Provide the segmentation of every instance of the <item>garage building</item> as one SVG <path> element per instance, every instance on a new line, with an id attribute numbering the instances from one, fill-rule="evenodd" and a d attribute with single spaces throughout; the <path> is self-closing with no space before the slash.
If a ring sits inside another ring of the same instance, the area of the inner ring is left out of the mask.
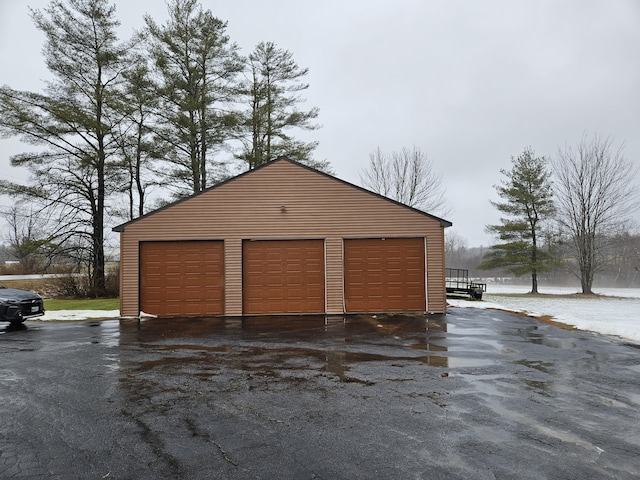
<path id="1" fill-rule="evenodd" d="M 373 312 L 421 312 L 444 313 L 446 305 L 444 262 L 444 230 L 450 222 L 404 205 L 286 158 L 280 158 L 202 192 L 114 228 L 120 235 L 121 273 L 121 315 L 138 316 L 141 312 L 162 316 L 302 314 L 335 314 Z"/>

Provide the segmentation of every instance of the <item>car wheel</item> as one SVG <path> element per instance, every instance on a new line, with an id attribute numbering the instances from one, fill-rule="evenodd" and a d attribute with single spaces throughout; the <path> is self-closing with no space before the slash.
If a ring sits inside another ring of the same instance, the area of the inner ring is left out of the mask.
<path id="1" fill-rule="evenodd" d="M 11 324 L 13 326 L 21 325 L 24 321 L 24 318 L 20 309 L 16 307 L 12 307 L 14 308 L 9 308 L 6 313 L 7 318 L 8 317 Z"/>

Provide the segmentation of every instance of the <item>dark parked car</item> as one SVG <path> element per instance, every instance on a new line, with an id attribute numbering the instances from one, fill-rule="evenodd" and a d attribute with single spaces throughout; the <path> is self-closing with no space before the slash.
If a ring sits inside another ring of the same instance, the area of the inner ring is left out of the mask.
<path id="1" fill-rule="evenodd" d="M 0 321 L 9 322 L 13 325 L 20 325 L 25 319 L 33 317 L 41 316 L 45 313 L 42 299 L 38 294 L 23 290 L 8 288 L 0 285 Z"/>

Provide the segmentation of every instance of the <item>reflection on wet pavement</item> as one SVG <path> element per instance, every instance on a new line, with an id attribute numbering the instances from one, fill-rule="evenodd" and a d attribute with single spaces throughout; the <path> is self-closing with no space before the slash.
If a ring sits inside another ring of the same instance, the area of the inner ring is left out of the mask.
<path id="1" fill-rule="evenodd" d="M 573 349 L 577 344 L 569 337 L 558 337 L 541 332 L 537 323 L 531 320 L 509 324 L 497 320 L 481 323 L 470 321 L 465 312 L 460 315 L 413 315 L 289 316 L 276 316 L 233 318 L 224 317 L 133 320 L 120 320 L 120 345 L 138 345 L 164 352 L 164 357 L 156 362 L 179 362 L 191 356 L 212 355 L 211 361 L 223 354 L 226 362 L 240 370 L 258 372 L 262 375 L 274 377 L 288 369 L 319 368 L 343 381 L 355 381 L 349 373 L 355 365 L 362 363 L 386 362 L 396 366 L 412 363 L 441 368 L 439 375 L 476 375 L 478 369 L 494 367 L 506 357 L 514 353 L 513 347 L 505 347 L 502 337 L 519 337 L 528 343 L 559 349 Z M 515 359 L 514 363 L 549 374 L 554 369 L 551 363 Z M 546 383 L 535 379 L 527 379 L 523 382 L 530 388 L 545 390 Z"/>
<path id="2" fill-rule="evenodd" d="M 165 357 L 140 368 L 152 368 L 157 365 L 184 362 L 185 356 L 212 355 L 207 361 L 215 362 L 215 355 L 224 355 L 226 364 L 241 370 L 264 376 L 276 377 L 290 371 L 317 368 L 345 382 L 361 381 L 348 375 L 352 365 L 364 362 L 394 362 L 397 366 L 404 362 L 415 362 L 438 367 L 447 367 L 448 362 L 446 339 L 447 325 L 445 316 L 404 316 L 291 316 L 247 317 L 242 319 L 220 318 L 159 319 L 142 321 L 122 320 L 120 326 L 120 345 L 145 345 L 165 352 Z"/>
<path id="3" fill-rule="evenodd" d="M 298 396 L 308 388 L 328 394 L 327 381 L 373 389 L 386 384 L 395 402 L 423 398 L 447 412 L 447 418 L 467 420 L 472 438 L 486 438 L 487 444 L 499 450 L 501 442 L 514 442 L 521 428 L 534 438 L 545 438 L 552 442 L 567 442 L 597 452 L 600 447 L 583 432 L 560 427 L 542 418 L 534 419 L 522 405 L 523 397 L 540 409 L 547 402 L 559 409 L 573 408 L 571 388 L 577 368 L 596 370 L 607 357 L 587 349 L 577 352 L 578 345 L 588 339 L 588 335 L 564 331 L 520 316 L 485 312 L 481 322 L 476 312 L 462 311 L 453 315 L 415 316 L 397 315 L 381 316 L 361 315 L 342 317 L 253 317 L 241 319 L 194 319 L 154 320 L 139 322 L 123 321 L 120 326 L 120 345 L 141 347 L 157 353 L 153 359 L 147 358 L 136 365 L 137 372 L 189 374 L 203 382 L 202 386 L 226 392 L 248 391 L 265 394 L 285 391 Z M 134 382 L 126 387 L 135 395 L 156 390 L 136 376 Z M 603 402 L 603 396 L 592 393 L 585 396 L 587 402 Z M 439 379 L 449 383 L 427 387 Z M 176 386 L 176 393 L 184 394 L 188 391 Z M 638 398 L 629 396 L 627 402 L 633 403 Z M 553 421 L 560 426 L 565 419 Z M 496 419 L 500 419 L 500 427 L 495 426 Z"/>
<path id="4" fill-rule="evenodd" d="M 8 332 L 0 338 L 3 367 L 0 371 L 0 425 L 0 478 L 256 478 L 332 478 L 440 478 L 444 479 L 547 478 L 638 478 L 640 453 L 640 359 L 636 346 L 585 332 L 570 332 L 524 317 L 503 312 L 452 309 L 447 316 L 364 315 L 341 317 L 279 317 L 160 319 L 49 324 L 30 321 L 24 331 Z"/>

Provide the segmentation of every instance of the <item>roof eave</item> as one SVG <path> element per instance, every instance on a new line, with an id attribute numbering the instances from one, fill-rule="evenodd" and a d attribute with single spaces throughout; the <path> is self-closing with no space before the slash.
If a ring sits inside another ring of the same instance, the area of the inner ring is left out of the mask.
<path id="1" fill-rule="evenodd" d="M 396 204 L 402 207 L 412 210 L 435 220 L 439 221 L 441 227 L 446 228 L 450 227 L 454 224 L 446 220 L 413 207 L 407 205 L 367 189 L 311 167 L 295 161 L 283 155 L 252 170 L 248 170 L 242 173 L 210 187 L 200 192 L 191 195 L 166 205 L 160 208 L 147 213 L 142 216 L 124 223 L 112 228 L 113 232 L 123 233 L 128 224 L 136 222 L 165 209 L 173 206 L 177 204 L 233 181 L 238 178 L 252 173 L 266 167 L 274 162 L 283 160 L 325 176 L 342 183 L 367 193 L 381 198 Z"/>

